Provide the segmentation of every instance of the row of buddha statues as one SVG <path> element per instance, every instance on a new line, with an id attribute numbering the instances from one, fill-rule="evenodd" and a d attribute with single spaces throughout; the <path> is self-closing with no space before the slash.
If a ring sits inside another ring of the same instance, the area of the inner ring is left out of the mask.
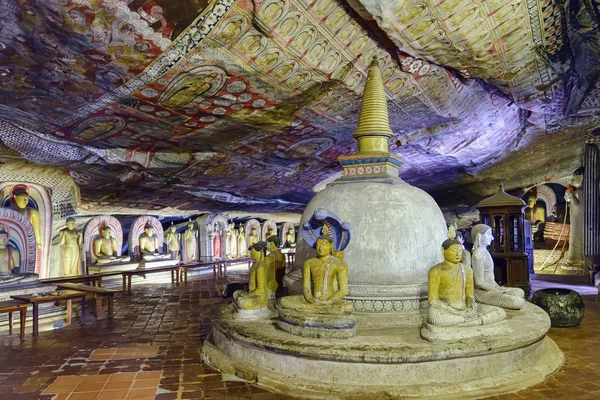
<path id="1" fill-rule="evenodd" d="M 431 267 L 428 273 L 428 316 L 421 329 L 422 338 L 432 341 L 467 338 L 474 334 L 468 330 L 473 327 L 478 327 L 477 334 L 481 333 L 481 326 L 497 324 L 506 318 L 506 310 L 520 310 L 525 304 L 525 293 L 521 288 L 503 287 L 496 283 L 494 275 L 494 263 L 488 248 L 493 239 L 492 228 L 483 224 L 476 224 L 470 232 L 475 241 L 472 253 L 466 250 L 460 237 L 452 226 L 449 232 L 449 238 L 440 245 L 443 261 Z M 352 316 L 353 310 L 352 302 L 343 299 L 348 295 L 348 265 L 344 260 L 343 249 L 336 245 L 340 236 L 328 224 L 324 224 L 320 235 L 304 235 L 304 225 L 301 237 L 316 250 L 316 256 L 305 261 L 303 268 L 303 293 L 299 295 L 288 295 L 279 298 L 270 305 L 278 315 L 277 327 L 285 331 L 300 336 L 346 338 L 355 335 L 355 321 Z M 269 299 L 274 298 L 277 288 L 282 284 L 277 261 L 279 254 L 276 247 L 260 240 L 249 249 L 254 262 L 250 270 L 250 279 L 248 291 L 235 291 L 233 298 L 234 311 L 233 318 L 248 319 L 270 318 L 274 313 L 269 311 Z"/>
<path id="2" fill-rule="evenodd" d="M 2 199 L 0 210 L 0 284 L 16 284 L 54 276 L 71 276 L 83 274 L 89 266 L 100 268 L 128 263 L 161 261 L 162 262 L 191 263 L 206 259 L 217 258 L 230 259 L 247 257 L 249 246 L 261 240 L 261 233 L 272 237 L 278 227 L 272 220 L 261 224 L 256 220 L 246 228 L 242 225 L 237 226 L 231 221 L 227 224 L 205 226 L 206 234 L 201 236 L 199 218 L 195 221 L 168 227 L 165 233 L 159 219 L 149 216 L 142 216 L 135 219 L 131 226 L 127 242 L 128 254 L 123 254 L 123 229 L 119 220 L 111 216 L 101 215 L 90 219 L 83 230 L 76 229 L 77 219 L 70 217 L 66 219 L 64 227 L 52 238 L 52 204 L 48 190 L 39 184 L 0 182 L 0 195 Z M 289 248 L 295 247 L 295 229 L 293 223 L 283 223 L 280 242 Z M 214 244 L 213 252 L 208 251 L 201 256 L 201 243 L 204 239 Z"/>

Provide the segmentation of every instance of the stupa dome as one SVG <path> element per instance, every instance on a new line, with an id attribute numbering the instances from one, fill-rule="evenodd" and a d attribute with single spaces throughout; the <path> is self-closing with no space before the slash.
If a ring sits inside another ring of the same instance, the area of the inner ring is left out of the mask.
<path id="1" fill-rule="evenodd" d="M 447 230 L 443 214 L 434 200 L 425 191 L 410 185 L 398 178 L 398 172 L 403 162 L 388 151 L 387 138 L 393 134 L 389 128 L 385 96 L 378 66 L 375 60 L 371 67 L 363 95 L 358 129 L 353 136 L 359 140 L 359 153 L 339 158 L 345 172 L 343 176 L 330 184 L 310 201 L 303 214 L 301 224 L 309 220 L 317 209 L 324 209 L 333 213 L 352 227 L 352 238 L 344 253 L 344 258 L 349 267 L 349 294 L 346 298 L 353 301 L 356 311 L 380 312 L 414 310 L 425 307 L 427 295 L 427 273 L 432 266 L 442 261 L 441 244 L 447 237 Z M 296 270 L 290 273 L 286 282 L 293 292 L 302 292 L 301 267 L 305 260 L 315 256 L 315 252 L 299 236 L 296 254 Z"/>

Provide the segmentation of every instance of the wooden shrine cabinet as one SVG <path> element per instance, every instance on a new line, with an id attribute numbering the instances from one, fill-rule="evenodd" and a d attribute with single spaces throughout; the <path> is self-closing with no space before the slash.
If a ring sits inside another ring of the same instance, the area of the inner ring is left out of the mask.
<path id="1" fill-rule="evenodd" d="M 531 289 L 530 282 L 530 273 L 533 269 L 533 247 L 531 233 L 531 223 L 525 220 L 524 215 L 525 202 L 521 199 L 505 193 L 501 185 L 496 194 L 481 201 L 477 206 L 480 213 L 480 222 L 491 227 L 494 239 L 489 249 L 494 261 L 495 280 L 501 285 L 522 288 L 528 295 Z"/>

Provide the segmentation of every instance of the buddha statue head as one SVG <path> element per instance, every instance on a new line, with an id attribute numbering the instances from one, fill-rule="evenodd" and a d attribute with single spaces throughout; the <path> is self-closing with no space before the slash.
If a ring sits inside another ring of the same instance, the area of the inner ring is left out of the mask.
<path id="1" fill-rule="evenodd" d="M 334 246 L 333 238 L 329 235 L 321 235 L 317 240 L 316 245 L 316 249 L 318 257 L 325 257 L 333 254 L 333 250 Z"/>
<path id="2" fill-rule="evenodd" d="M 145 228 L 145 234 L 150 237 L 153 237 L 154 235 L 154 227 L 150 226 L 152 225 L 147 225 Z"/>
<path id="3" fill-rule="evenodd" d="M 483 224 L 478 224 L 473 227 L 471 231 L 471 236 L 473 239 L 474 244 L 474 248 L 478 248 L 481 247 L 485 248 L 490 245 L 494 238 L 492 232 L 491 228 L 487 225 Z"/>
<path id="4" fill-rule="evenodd" d="M 194 230 L 194 223 L 191 221 L 189 221 L 187 227 L 190 230 Z"/>
<path id="5" fill-rule="evenodd" d="M 267 245 L 264 241 L 260 241 L 255 243 L 249 248 L 250 252 L 251 258 L 256 261 L 265 259 L 267 249 Z"/>
<path id="6" fill-rule="evenodd" d="M 584 167 L 579 168 L 573 172 L 573 174 L 571 182 L 572 186 L 576 188 L 580 188 L 582 186 L 584 177 Z"/>
<path id="7" fill-rule="evenodd" d="M 460 241 L 455 239 L 448 239 L 443 242 L 442 247 L 444 260 L 449 263 L 455 265 L 461 261 L 462 257 L 462 251 L 463 253 L 462 245 Z"/>
<path id="8" fill-rule="evenodd" d="M 529 208 L 533 209 L 536 205 L 537 200 L 535 196 L 531 195 L 530 194 L 527 198 L 527 204 L 528 208 Z"/>
<path id="9" fill-rule="evenodd" d="M 272 235 L 267 238 L 267 244 L 268 250 L 272 252 L 276 250 L 280 245 L 280 241 L 279 237 L 275 235 Z"/>
<path id="10" fill-rule="evenodd" d="M 219 227 L 217 223 L 216 222 L 213 226 L 213 230 L 216 234 L 216 232 L 220 232 L 219 229 Z"/>
<path id="11" fill-rule="evenodd" d="M 29 194 L 26 187 L 23 185 L 18 185 L 13 192 L 14 200 L 17 207 L 17 208 L 22 209 L 26 209 L 28 205 L 29 201 Z"/>
<path id="12" fill-rule="evenodd" d="M 102 237 L 106 238 L 107 239 L 111 237 L 112 235 L 112 230 L 110 227 L 106 226 L 102 228 L 101 233 Z"/>
<path id="13" fill-rule="evenodd" d="M 177 228 L 173 225 L 172 224 L 169 228 L 169 231 L 174 234 L 175 233 L 176 233 Z"/>
<path id="14" fill-rule="evenodd" d="M 251 235 L 254 236 L 257 234 L 257 230 L 256 227 L 252 227 L 251 230 Z"/>
<path id="15" fill-rule="evenodd" d="M 71 217 L 68 217 L 66 221 L 66 225 L 67 229 L 71 231 L 74 230 L 75 226 L 75 219 Z"/>

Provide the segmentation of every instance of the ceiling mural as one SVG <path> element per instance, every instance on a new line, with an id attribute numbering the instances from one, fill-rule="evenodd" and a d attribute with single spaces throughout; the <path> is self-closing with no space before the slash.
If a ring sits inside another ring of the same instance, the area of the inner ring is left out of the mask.
<path id="1" fill-rule="evenodd" d="M 354 152 L 356 145 L 351 135 L 357 124 L 358 109 L 368 66 L 373 56 L 379 60 L 390 111 L 390 125 L 396 136 L 391 139 L 391 150 L 405 160 L 401 178 L 435 193 L 482 179 L 472 198 L 493 192 L 498 174 L 486 172 L 494 168 L 507 168 L 504 159 L 528 160 L 527 152 L 537 149 L 541 165 L 553 158 L 544 144 L 552 134 L 590 129 L 600 106 L 598 54 L 598 20 L 597 3 L 571 2 L 568 7 L 552 0 L 475 1 L 456 0 L 434 1 L 315 0 L 224 0 L 212 2 L 195 0 L 0 0 L 0 119 L 0 156 L 3 163 L 19 157 L 34 163 L 65 167 L 80 188 L 85 207 L 200 210 L 300 210 L 312 196 L 312 188 L 340 170 L 336 157 Z M 570 140 L 559 156 L 564 167 L 577 155 L 578 140 Z M 528 184 L 541 181 L 546 174 L 541 171 L 530 174 Z"/>

